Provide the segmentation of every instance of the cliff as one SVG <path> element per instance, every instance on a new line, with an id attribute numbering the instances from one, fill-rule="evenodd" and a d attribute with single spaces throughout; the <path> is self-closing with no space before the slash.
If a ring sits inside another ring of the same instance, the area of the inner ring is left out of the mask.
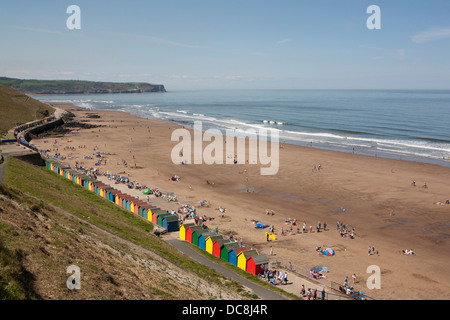
<path id="1" fill-rule="evenodd" d="M 26 94 L 94 94 L 117 93 L 135 93 L 158 92 L 166 92 L 164 85 L 135 82 L 124 83 L 108 82 L 81 81 L 77 80 L 29 80 L 1 77 L 0 77 L 0 83 L 11 87 Z"/>

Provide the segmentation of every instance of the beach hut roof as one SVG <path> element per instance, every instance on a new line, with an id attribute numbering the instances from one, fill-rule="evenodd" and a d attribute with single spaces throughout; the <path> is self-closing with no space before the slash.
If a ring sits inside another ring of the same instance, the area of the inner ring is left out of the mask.
<path id="1" fill-rule="evenodd" d="M 214 233 L 212 232 L 208 229 L 198 229 L 200 230 L 195 230 L 195 231 L 199 236 L 202 235 L 205 239 L 206 240 L 209 236 L 210 235 Z"/>
<path id="2" fill-rule="evenodd" d="M 191 226 L 186 229 L 192 230 L 190 231 L 193 232 L 197 230 L 203 229 L 207 229 L 202 227 L 203 226 L 199 226 L 193 225 L 195 226 Z"/>
<path id="3" fill-rule="evenodd" d="M 254 255 L 248 258 L 252 258 L 256 265 L 261 264 L 268 263 L 269 261 L 267 255 L 263 254 L 259 255 Z"/>
<path id="4" fill-rule="evenodd" d="M 258 255 L 258 253 L 256 249 L 251 249 L 253 250 L 246 250 L 239 253 L 240 254 L 242 254 L 245 258 L 246 259 L 251 258 L 249 257 Z"/>
<path id="5" fill-rule="evenodd" d="M 171 214 L 173 215 L 167 216 L 166 216 L 162 219 L 164 219 L 168 222 L 178 221 L 178 216 Z"/>
<path id="6" fill-rule="evenodd" d="M 240 252 L 244 251 L 246 251 L 249 249 L 246 247 L 239 247 L 237 248 L 232 248 L 228 251 L 234 251 L 237 256 Z"/>
<path id="7" fill-rule="evenodd" d="M 224 238 L 220 235 L 211 235 L 207 237 L 207 239 L 211 239 L 211 240 L 213 243 L 217 240 L 222 239 Z"/>
<path id="8" fill-rule="evenodd" d="M 217 242 L 220 248 L 224 243 L 226 243 L 230 240 L 226 239 L 222 238 L 223 239 L 218 239 L 213 242 L 215 243 Z"/>
<path id="9" fill-rule="evenodd" d="M 239 242 L 235 241 L 231 242 L 226 242 L 221 245 L 221 247 L 225 247 L 228 251 L 232 249 L 233 248 L 239 248 L 240 246 Z"/>

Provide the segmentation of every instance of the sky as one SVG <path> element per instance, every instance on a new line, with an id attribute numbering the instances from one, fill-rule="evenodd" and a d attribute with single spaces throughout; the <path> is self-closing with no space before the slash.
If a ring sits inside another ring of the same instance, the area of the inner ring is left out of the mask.
<path id="1" fill-rule="evenodd" d="M 102 1 L 73 0 L 3 1 L 0 11 L 0 76 L 28 79 L 55 79 L 130 82 L 146 82 L 165 85 L 167 90 L 252 89 L 450 89 L 450 1 L 446 0 L 276 0 L 160 0 Z M 80 10 L 80 29 L 69 29 L 66 21 L 73 22 L 73 11 L 66 12 L 70 5 L 77 5 Z M 368 29 L 367 20 L 372 21 L 374 11 L 366 12 L 372 4 L 380 9 L 379 29 Z"/>

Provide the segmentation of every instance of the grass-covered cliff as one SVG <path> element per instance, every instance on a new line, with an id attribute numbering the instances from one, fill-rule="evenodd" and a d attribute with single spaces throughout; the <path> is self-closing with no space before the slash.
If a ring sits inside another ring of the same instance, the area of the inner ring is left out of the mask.
<path id="1" fill-rule="evenodd" d="M 0 83 L 0 138 L 10 129 L 17 125 L 41 119 L 46 117 L 53 113 L 54 109 L 48 105 L 32 98 L 12 88 Z"/>
<path id="2" fill-rule="evenodd" d="M 4 84 L 24 93 L 31 94 L 77 94 L 120 93 L 135 93 L 158 92 L 166 92 L 164 85 L 158 84 L 153 84 L 138 82 L 129 82 L 125 83 L 113 82 L 98 82 L 74 80 L 46 80 L 20 79 L 0 77 L 0 83 Z"/>

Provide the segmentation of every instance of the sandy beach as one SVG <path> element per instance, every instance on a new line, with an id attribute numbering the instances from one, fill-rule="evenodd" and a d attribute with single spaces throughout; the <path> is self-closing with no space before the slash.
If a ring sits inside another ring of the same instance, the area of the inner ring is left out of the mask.
<path id="1" fill-rule="evenodd" d="M 51 149 L 50 155 L 57 153 L 66 158 L 64 162 L 74 166 L 77 162 L 83 166 L 129 176 L 130 180 L 165 191 L 173 192 L 180 203 L 168 202 L 167 209 L 186 203 L 194 204 L 198 213 L 213 218 L 206 224 L 211 228 L 217 228 L 223 234 L 230 234 L 267 254 L 272 250 L 271 260 L 291 264 L 296 271 L 308 275 L 307 270 L 318 265 L 328 266 L 327 280 L 342 284 L 346 276 L 352 285 L 352 275 L 356 274 L 355 288 L 376 299 L 450 299 L 450 276 L 447 269 L 449 264 L 450 204 L 445 204 L 446 199 L 450 199 L 450 169 L 435 165 L 365 156 L 284 144 L 279 149 L 279 172 L 275 175 L 262 176 L 258 164 L 198 164 L 182 165 L 171 162 L 171 151 L 177 143 L 170 140 L 172 132 L 181 127 L 174 123 L 145 119 L 123 112 L 80 109 L 71 105 L 53 104 L 75 114 L 78 122 L 102 126 L 94 128 L 76 128 L 62 137 L 49 136 L 31 140 L 39 150 Z M 372 274 L 367 272 L 367 268 L 373 265 L 379 266 L 381 273 L 381 289 L 367 289 L 366 281 Z M 277 240 L 267 242 L 265 231 L 254 227 L 255 220 L 274 227 Z M 354 232 L 354 239 L 341 236 L 336 225 L 338 221 Z M 84 159 L 95 152 L 102 152 L 107 162 L 95 167 L 96 159 Z M 336 254 L 331 257 L 320 255 L 314 250 L 319 246 L 333 249 Z M 406 255 L 401 252 L 406 249 L 414 251 L 415 255 Z M 199 207 L 202 200 L 208 200 L 209 207 Z M 179 176 L 181 181 L 170 181 L 173 175 Z M 219 206 L 226 209 L 224 216 L 218 211 Z M 320 220 L 322 228 L 318 233 L 316 227 Z M 267 210 L 273 210 L 274 214 L 266 215 Z M 296 219 L 296 225 L 286 222 Z M 302 233 L 303 223 L 308 232 Z M 369 254 L 368 247 L 376 249 Z M 417 186 L 410 185 L 414 180 Z M 328 227 L 323 230 L 324 222 Z"/>

